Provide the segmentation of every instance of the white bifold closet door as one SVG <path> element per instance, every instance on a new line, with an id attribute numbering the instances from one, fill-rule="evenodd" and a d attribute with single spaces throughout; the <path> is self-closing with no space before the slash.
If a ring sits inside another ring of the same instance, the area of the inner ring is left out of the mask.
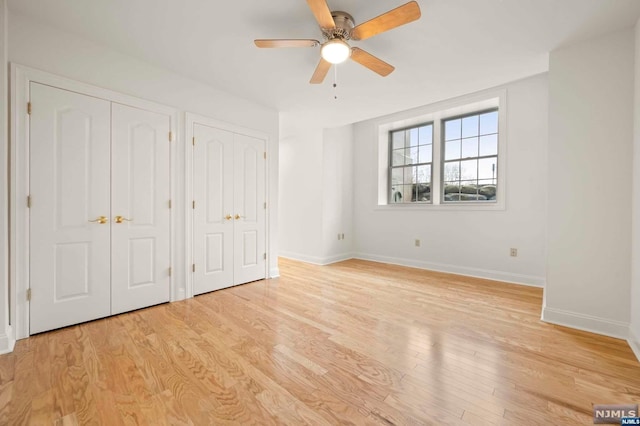
<path id="1" fill-rule="evenodd" d="M 168 268 L 170 264 L 170 211 L 168 207 L 170 184 L 169 117 L 96 98 L 36 83 L 30 83 L 30 99 L 33 106 L 30 118 L 30 172 L 29 181 L 31 202 L 29 227 L 30 251 L 29 261 L 31 298 L 30 307 L 30 333 L 37 333 L 167 301 L 170 295 Z"/>
<path id="2" fill-rule="evenodd" d="M 111 298 L 112 302 L 111 315 L 169 301 L 170 297 L 170 233 L 171 221 L 169 201 L 170 197 L 170 143 L 168 136 L 170 129 L 170 119 L 165 115 L 114 103 L 112 107 L 112 140 L 111 209 L 112 215 L 111 230 L 112 267 Z"/>
<path id="3" fill-rule="evenodd" d="M 30 211 L 30 288 L 32 292 L 30 307 L 30 332 L 34 333 L 107 316 L 111 313 L 110 287 L 111 277 L 110 255 L 110 102 L 34 83 L 30 84 L 33 108 L 30 120 L 30 176 L 29 181 L 32 204 Z"/>
<path id="4" fill-rule="evenodd" d="M 264 154 L 265 144 L 263 140 L 200 124 L 194 124 L 193 131 L 195 143 L 193 152 L 194 228 L 193 242 L 194 262 L 194 294 L 199 294 L 265 278 L 266 274 L 265 248 L 266 244 L 265 164 Z"/>

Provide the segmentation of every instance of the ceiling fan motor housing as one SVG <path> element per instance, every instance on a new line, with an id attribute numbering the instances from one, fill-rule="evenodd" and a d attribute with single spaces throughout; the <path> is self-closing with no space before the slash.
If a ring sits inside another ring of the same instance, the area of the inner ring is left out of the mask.
<path id="1" fill-rule="evenodd" d="M 355 24 L 353 17 L 349 14 L 345 12 L 341 11 L 332 11 L 331 14 L 334 20 L 335 24 L 334 28 L 327 29 L 323 28 L 322 30 L 323 36 L 329 40 L 336 39 L 349 40 L 351 37 L 351 30 L 354 28 Z"/>

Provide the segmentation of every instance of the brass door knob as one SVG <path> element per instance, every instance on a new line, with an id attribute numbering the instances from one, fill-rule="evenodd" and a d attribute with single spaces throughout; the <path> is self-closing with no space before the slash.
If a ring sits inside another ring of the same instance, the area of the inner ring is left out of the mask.
<path id="1" fill-rule="evenodd" d="M 228 214 L 224 217 L 226 220 L 231 220 L 232 218 L 232 216 Z"/>
<path id="2" fill-rule="evenodd" d="M 96 222 L 100 224 L 104 224 L 108 223 L 108 220 L 106 216 L 99 216 L 97 219 L 93 220 L 89 220 L 89 222 L 93 222 L 94 223 Z"/>
<path id="3" fill-rule="evenodd" d="M 114 219 L 115 223 L 123 223 L 123 221 L 131 221 L 134 219 L 128 219 L 122 216 L 118 215 L 117 217 L 116 215 Z"/>
<path id="4" fill-rule="evenodd" d="M 239 220 L 240 218 L 244 218 L 244 216 L 240 216 L 239 214 L 236 214 L 235 217 L 236 220 Z"/>

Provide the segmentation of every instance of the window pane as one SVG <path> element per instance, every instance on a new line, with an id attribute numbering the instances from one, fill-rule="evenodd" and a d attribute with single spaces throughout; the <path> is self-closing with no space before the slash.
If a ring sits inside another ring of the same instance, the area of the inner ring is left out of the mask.
<path id="1" fill-rule="evenodd" d="M 405 147 L 405 140 L 404 131 L 398 131 L 392 133 L 392 146 L 393 150 L 403 148 Z"/>
<path id="2" fill-rule="evenodd" d="M 416 182 L 416 167 L 405 167 L 404 170 L 404 184 L 411 184 Z"/>
<path id="3" fill-rule="evenodd" d="M 471 194 L 461 193 L 460 196 L 460 201 L 485 201 L 486 197 L 480 194 Z"/>
<path id="4" fill-rule="evenodd" d="M 478 188 L 476 184 L 477 181 L 474 180 L 469 182 L 469 181 L 461 183 L 460 192 L 466 194 L 471 194 L 476 195 L 478 191 Z"/>
<path id="5" fill-rule="evenodd" d="M 496 198 L 496 185 L 492 183 L 491 184 L 491 180 L 482 180 L 480 181 L 479 182 L 479 191 L 478 189 L 479 194 L 483 195 L 487 200 L 495 200 Z"/>
<path id="6" fill-rule="evenodd" d="M 416 147 L 412 148 L 407 148 L 406 151 L 406 156 L 405 160 L 406 160 L 405 164 L 416 164 L 418 161 L 418 149 L 419 148 Z"/>
<path id="7" fill-rule="evenodd" d="M 418 163 L 427 163 L 432 161 L 432 145 L 423 145 L 419 147 Z"/>
<path id="8" fill-rule="evenodd" d="M 426 183 L 420 183 L 416 185 L 416 201 L 420 202 L 424 202 L 431 201 L 431 188 L 430 184 Z"/>
<path id="9" fill-rule="evenodd" d="M 478 179 L 491 179 L 495 184 L 495 179 L 497 175 L 497 157 L 490 157 L 492 158 L 479 159 L 479 168 Z"/>
<path id="10" fill-rule="evenodd" d="M 405 163 L 405 149 L 398 149 L 400 150 L 396 150 L 392 151 L 392 166 L 397 166 L 406 164 Z"/>
<path id="11" fill-rule="evenodd" d="M 408 130 L 410 145 L 412 147 L 417 146 L 418 144 L 418 130 L 417 128 L 413 128 L 413 129 Z"/>
<path id="12" fill-rule="evenodd" d="M 478 155 L 478 137 L 473 137 L 475 138 L 462 139 L 462 158 L 477 157 Z"/>
<path id="13" fill-rule="evenodd" d="M 445 160 L 449 160 L 456 159 L 460 158 L 460 150 L 461 144 L 460 140 L 456 140 L 452 141 L 449 141 L 445 143 Z"/>
<path id="14" fill-rule="evenodd" d="M 445 122 L 445 140 L 459 139 L 461 136 L 461 122 L 460 118 L 455 120 L 450 120 Z"/>
<path id="15" fill-rule="evenodd" d="M 393 186 L 397 185 L 402 184 L 403 180 L 403 168 L 393 168 L 391 171 L 391 185 Z"/>
<path id="16" fill-rule="evenodd" d="M 427 125 L 429 126 L 424 126 L 419 128 L 419 144 L 421 145 L 430 144 L 432 143 L 433 131 L 433 126 L 431 125 Z"/>
<path id="17" fill-rule="evenodd" d="M 444 191 L 446 193 L 456 193 L 460 192 L 460 187 L 459 182 L 455 181 L 457 182 L 445 182 Z"/>
<path id="18" fill-rule="evenodd" d="M 429 165 L 424 165 L 422 166 L 418 166 L 417 175 L 417 182 L 420 183 L 429 183 L 431 180 L 431 166 Z"/>
<path id="19" fill-rule="evenodd" d="M 480 117 L 480 134 L 483 135 L 490 134 L 498 132 L 498 111 L 482 114 Z"/>
<path id="20" fill-rule="evenodd" d="M 458 181 L 460 178 L 460 162 L 450 162 L 445 164 L 444 169 L 444 177 L 445 181 Z"/>
<path id="21" fill-rule="evenodd" d="M 445 182 L 444 189 L 444 201 L 455 201 L 459 200 L 459 195 L 460 187 L 458 183 L 456 182 Z"/>
<path id="22" fill-rule="evenodd" d="M 402 189 L 402 185 L 396 185 L 391 187 L 390 202 L 393 203 L 401 203 L 403 200 Z"/>
<path id="23" fill-rule="evenodd" d="M 474 159 L 472 160 L 460 161 L 461 179 L 464 180 L 476 180 L 478 176 L 478 160 Z"/>
<path id="24" fill-rule="evenodd" d="M 494 155 L 498 155 L 497 147 L 498 139 L 497 135 L 493 135 L 485 136 L 480 137 L 480 156 Z"/>
<path id="25" fill-rule="evenodd" d="M 478 127 L 479 119 L 477 115 L 473 116 L 462 118 L 462 138 L 468 137 L 477 136 L 479 131 Z"/>
<path id="26" fill-rule="evenodd" d="M 402 185 L 402 202 L 407 203 L 411 202 L 412 201 L 413 191 L 413 185 Z"/>

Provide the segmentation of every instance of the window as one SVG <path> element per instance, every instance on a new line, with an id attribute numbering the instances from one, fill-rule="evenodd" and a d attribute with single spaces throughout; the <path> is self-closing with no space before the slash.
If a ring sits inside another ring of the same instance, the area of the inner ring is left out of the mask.
<path id="1" fill-rule="evenodd" d="M 444 143 L 443 166 L 443 202 L 477 201 L 495 201 L 497 184 L 498 134 L 498 111 L 494 110 L 458 117 L 445 119 L 442 126 Z"/>
<path id="2" fill-rule="evenodd" d="M 379 171 L 378 206 L 411 206 L 429 208 L 460 209 L 465 204 L 471 209 L 489 210 L 504 209 L 504 171 L 505 139 L 498 136 L 505 131 L 504 122 L 506 107 L 499 107 L 506 95 L 502 93 L 498 96 L 465 104 L 449 103 L 446 107 L 430 106 L 426 113 L 409 116 L 405 114 L 396 115 L 393 122 L 380 122 L 378 129 L 380 151 L 378 162 Z"/>
<path id="3" fill-rule="evenodd" d="M 431 203 L 433 144 L 433 123 L 428 123 L 404 129 L 389 131 L 389 141 L 390 151 L 389 160 L 390 164 L 389 171 L 389 204 L 402 203 Z"/>

